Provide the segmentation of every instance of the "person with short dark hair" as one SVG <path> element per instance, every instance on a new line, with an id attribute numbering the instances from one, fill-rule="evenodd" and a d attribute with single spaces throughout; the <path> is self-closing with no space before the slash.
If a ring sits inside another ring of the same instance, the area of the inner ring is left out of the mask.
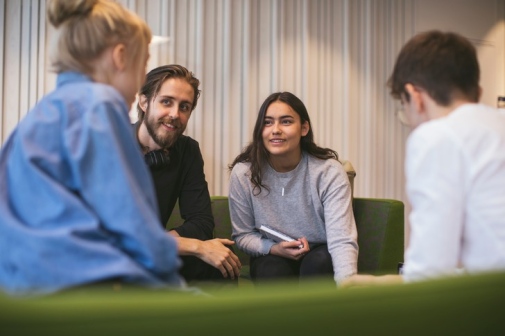
<path id="1" fill-rule="evenodd" d="M 478 103 L 481 91 L 479 84 L 480 71 L 475 47 L 460 34 L 429 31 L 414 36 L 400 51 L 388 84 L 394 98 L 401 100 L 407 122 L 413 129 L 407 141 L 405 166 L 407 195 L 412 208 L 409 218 L 411 231 L 402 276 L 375 277 L 359 275 L 348 280 L 344 286 L 350 286 L 395 281 L 416 281 L 466 273 L 505 270 L 505 117 L 494 108 Z"/>
<path id="2" fill-rule="evenodd" d="M 352 197 L 349 179 L 334 150 L 316 146 L 307 109 L 301 100 L 290 92 L 276 92 L 266 98 L 259 111 L 254 129 L 252 142 L 238 155 L 230 166 L 231 173 L 229 195 L 231 217 L 233 228 L 232 237 L 239 248 L 251 256 L 250 269 L 252 279 L 258 284 L 268 280 L 292 278 L 305 279 L 327 276 L 334 278 L 337 283 L 356 273 L 358 251 L 356 226 L 352 209 Z M 269 230 L 274 230 L 289 237 L 288 239 L 274 237 Z"/>
<path id="3" fill-rule="evenodd" d="M 241 263 L 230 247 L 234 242 L 228 239 L 213 238 L 214 220 L 211 210 L 211 202 L 203 168 L 204 163 L 198 142 L 187 136 L 183 135 L 190 117 L 197 104 L 200 94 L 199 81 L 192 72 L 180 65 L 173 64 L 157 67 L 147 74 L 145 83 L 139 91 L 139 100 L 137 107 L 139 121 L 133 127 L 151 173 L 155 185 L 162 226 L 166 225 L 177 202 L 184 222 L 180 226 L 169 229 L 169 234 L 177 240 L 179 253 L 183 262 L 180 272 L 186 281 L 220 281 L 226 279 L 236 280 L 240 273 Z"/>

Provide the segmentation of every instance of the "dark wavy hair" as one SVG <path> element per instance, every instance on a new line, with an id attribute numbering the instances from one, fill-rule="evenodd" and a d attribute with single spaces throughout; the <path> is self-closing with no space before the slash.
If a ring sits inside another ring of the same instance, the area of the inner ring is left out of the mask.
<path id="1" fill-rule="evenodd" d="M 278 101 L 289 105 L 300 117 L 301 123 L 308 122 L 309 128 L 307 135 L 301 137 L 300 145 L 302 150 L 313 156 L 323 160 L 330 159 L 338 160 L 338 155 L 336 151 L 328 148 L 322 148 L 316 145 L 314 141 L 314 137 L 311 122 L 306 107 L 300 99 L 290 92 L 276 92 L 267 97 L 260 108 L 255 125 L 253 133 L 253 138 L 250 144 L 244 148 L 242 152 L 234 160 L 228 167 L 230 172 L 236 164 L 242 162 L 248 162 L 251 164 L 250 169 L 251 175 L 250 179 L 254 187 L 254 195 L 260 194 L 262 188 L 269 190 L 268 186 L 262 184 L 262 166 L 268 163 L 269 153 L 264 145 L 262 136 L 264 125 L 264 121 L 267 109 L 273 103 Z"/>

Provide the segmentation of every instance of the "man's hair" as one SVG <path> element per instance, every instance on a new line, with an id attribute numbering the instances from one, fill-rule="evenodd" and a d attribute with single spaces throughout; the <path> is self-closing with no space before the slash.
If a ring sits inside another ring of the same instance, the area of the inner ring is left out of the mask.
<path id="1" fill-rule="evenodd" d="M 393 98 L 400 99 L 403 95 L 408 102 L 410 98 L 404 87 L 409 83 L 424 90 L 441 106 L 449 106 L 457 96 L 473 102 L 478 102 L 480 93 L 479 81 L 480 71 L 475 47 L 464 37 L 455 33 L 435 31 L 428 31 L 416 35 L 404 45 L 398 56 L 391 76 L 388 81 Z"/>
<path id="2" fill-rule="evenodd" d="M 262 183 L 262 166 L 268 162 L 269 154 L 263 142 L 263 133 L 265 117 L 269 106 L 273 103 L 278 101 L 287 104 L 299 115 L 302 126 L 306 121 L 309 126 L 309 130 L 307 134 L 301 137 L 300 144 L 301 150 L 313 156 L 323 160 L 330 159 L 334 159 L 338 160 L 338 154 L 333 149 L 318 147 L 314 141 L 314 135 L 309 115 L 305 106 L 301 100 L 293 94 L 289 92 L 276 92 L 267 97 L 260 108 L 257 118 L 253 133 L 253 140 L 234 160 L 228 167 L 230 172 L 236 164 L 242 162 L 250 162 L 251 182 L 254 186 L 254 192 L 256 195 L 260 194 L 262 188 L 269 190 L 267 186 Z"/>
<path id="3" fill-rule="evenodd" d="M 66 71 L 76 71 L 91 75 L 95 71 L 93 63 L 106 49 L 120 43 L 124 44 L 128 53 L 128 66 L 140 62 L 142 54 L 147 52 L 152 35 L 150 30 L 146 23 L 135 14 L 129 11 L 120 4 L 109 0 L 50 0 L 47 6 L 47 17 L 52 26 L 56 28 L 55 38 L 51 50 L 51 62 L 53 70 L 58 73 Z"/>
<path id="4" fill-rule="evenodd" d="M 176 64 L 172 64 L 158 67 L 150 71 L 146 76 L 146 81 L 138 93 L 139 97 L 143 95 L 147 98 L 148 108 L 149 108 L 151 100 L 158 94 L 163 84 L 167 79 L 174 78 L 179 78 L 183 79 L 192 86 L 194 92 L 194 96 L 192 104 L 192 110 L 195 109 L 201 91 L 198 89 L 200 82 L 194 75 L 194 74 L 184 67 Z M 146 115 L 140 106 L 140 99 L 137 105 L 138 119 L 141 123 Z"/>

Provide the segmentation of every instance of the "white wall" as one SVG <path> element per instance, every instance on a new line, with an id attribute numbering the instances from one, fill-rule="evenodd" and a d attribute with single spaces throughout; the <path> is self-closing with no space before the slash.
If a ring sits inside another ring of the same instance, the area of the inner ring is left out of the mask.
<path id="1" fill-rule="evenodd" d="M 505 95 L 505 83 L 503 74 L 505 70 L 505 36 L 504 21 L 505 1 L 446 0 L 424 0 L 416 1 L 415 12 L 415 32 L 426 30 L 435 27 L 442 30 L 457 31 L 470 39 L 477 49 L 481 70 L 481 84 L 483 88 L 482 102 L 496 106 L 498 95 Z"/>
<path id="2" fill-rule="evenodd" d="M 408 132 L 394 117 L 395 104 L 389 96 L 385 85 L 397 53 L 404 42 L 416 32 L 434 28 L 457 31 L 470 38 L 478 48 L 482 69 L 483 101 L 494 105 L 497 94 L 505 94 L 504 44 L 504 0 L 210 0 L 121 0 L 124 4 L 146 19 L 155 34 L 170 36 L 170 42 L 153 48 L 150 66 L 179 62 L 191 69 L 202 82 L 202 97 L 189 122 L 187 134 L 198 140 L 204 155 L 206 173 L 212 195 L 228 195 L 227 166 L 250 139 L 256 114 L 264 98 L 273 91 L 288 90 L 299 96 L 306 104 L 312 119 L 316 140 L 320 145 L 335 148 L 342 158 L 350 160 L 357 170 L 355 196 L 393 198 L 405 201 L 403 172 L 404 144 Z M 0 145 L 4 141 L 20 119 L 37 100 L 54 87 L 54 75 L 47 71 L 47 43 L 51 33 L 45 22 L 45 2 L 41 0 L 0 0 L 0 49 Z"/>

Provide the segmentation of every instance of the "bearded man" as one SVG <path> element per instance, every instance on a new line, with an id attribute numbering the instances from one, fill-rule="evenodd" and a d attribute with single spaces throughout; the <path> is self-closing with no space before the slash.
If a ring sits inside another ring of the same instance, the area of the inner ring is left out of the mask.
<path id="1" fill-rule="evenodd" d="M 180 65 L 165 65 L 152 70 L 147 74 L 145 83 L 140 90 L 137 110 L 139 119 L 133 128 L 152 175 L 156 190 L 161 223 L 164 227 L 167 222 L 178 200 L 181 217 L 185 220 L 179 227 L 168 228 L 168 233 L 176 239 L 180 256 L 183 262 L 180 272 L 187 282 L 228 279 L 237 280 L 242 265 L 230 247 L 234 242 L 228 239 L 213 238 L 214 220 L 211 210 L 211 202 L 203 167 L 204 163 L 198 142 L 187 136 L 183 135 L 190 117 L 197 104 L 200 93 L 199 87 L 200 81 L 187 69 Z"/>

